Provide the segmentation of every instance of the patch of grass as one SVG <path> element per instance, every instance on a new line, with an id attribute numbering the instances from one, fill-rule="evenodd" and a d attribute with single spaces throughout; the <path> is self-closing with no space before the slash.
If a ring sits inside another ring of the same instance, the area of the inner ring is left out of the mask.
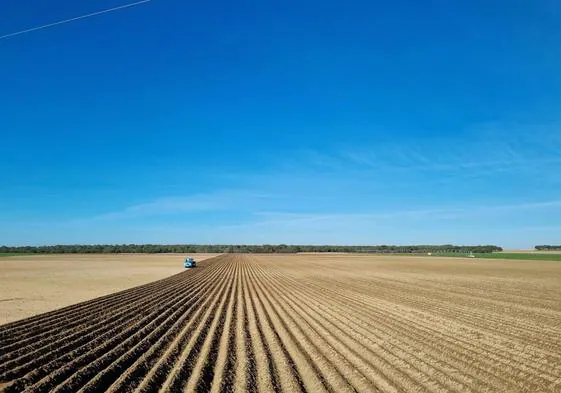
<path id="1" fill-rule="evenodd" d="M 535 253 L 474 253 L 475 258 L 503 259 L 516 260 L 533 260 L 556 261 L 561 261 L 561 254 Z M 433 256 L 461 257 L 468 257 L 469 254 L 461 253 L 433 253 Z"/>
<path id="2" fill-rule="evenodd" d="M 479 258 L 507 259 L 526 260 L 540 260 L 557 261 L 561 261 L 561 254 L 531 253 L 490 253 L 486 254 L 474 254 Z"/>

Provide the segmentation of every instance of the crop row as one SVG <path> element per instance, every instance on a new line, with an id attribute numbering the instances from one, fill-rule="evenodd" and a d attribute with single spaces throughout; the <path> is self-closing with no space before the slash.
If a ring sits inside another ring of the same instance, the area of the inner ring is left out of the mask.
<path id="1" fill-rule="evenodd" d="M 561 389 L 560 315 L 555 307 L 547 308 L 547 304 L 557 302 L 553 296 L 542 300 L 532 309 L 528 299 L 539 298 L 539 293 L 521 292 L 510 299 L 495 288 L 486 299 L 481 290 L 470 292 L 466 286 L 450 286 L 430 276 L 388 275 L 363 264 L 354 271 L 341 266 L 335 261 L 296 263 L 290 257 L 254 256 L 231 254 L 205 260 L 198 268 L 152 283 L 20 321 L 0 326 L 0 384 L 6 392 L 158 392 L 455 392 L 555 392 Z M 532 326 L 540 330 L 541 335 L 531 336 Z"/>

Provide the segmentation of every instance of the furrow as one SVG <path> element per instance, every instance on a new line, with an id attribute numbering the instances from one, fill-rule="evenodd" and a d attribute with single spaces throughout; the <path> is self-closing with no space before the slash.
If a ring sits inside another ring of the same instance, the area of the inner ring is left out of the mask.
<path id="1" fill-rule="evenodd" d="M 415 322 L 415 327 L 428 329 L 432 332 L 431 337 L 435 334 L 445 337 L 453 344 L 462 345 L 466 348 L 470 348 L 476 351 L 480 358 L 490 362 L 486 369 L 491 370 L 495 370 L 497 373 L 517 366 L 518 370 L 510 372 L 511 375 L 518 375 L 522 378 L 538 378 L 544 377 L 551 383 L 555 378 L 555 374 L 545 374 L 541 372 L 539 377 L 532 370 L 538 370 L 540 369 L 531 363 L 522 363 L 518 361 L 516 366 L 510 361 L 513 355 L 512 350 L 504 349 L 493 344 L 487 344 L 494 348 L 492 351 L 485 351 L 473 344 L 473 338 L 464 334 L 466 330 L 475 331 L 479 331 L 489 337 L 489 332 L 485 332 L 482 327 L 471 327 L 467 328 L 461 325 L 457 330 L 462 331 L 460 335 L 456 334 L 452 335 L 436 330 L 431 326 L 440 326 L 451 325 L 448 319 L 443 320 L 434 315 L 424 312 L 414 311 L 422 315 L 421 319 Z M 408 318 L 411 313 L 411 309 L 402 306 L 395 303 L 399 298 L 394 298 L 394 301 L 385 301 L 388 305 L 390 311 L 379 310 L 379 312 L 388 314 L 397 319 Z M 358 301 L 366 307 L 371 308 L 375 306 L 369 304 L 365 295 L 348 295 L 354 302 Z M 525 353 L 520 353 L 519 359 L 524 359 L 529 356 Z M 342 289 L 337 291 L 339 296 L 343 296 L 344 290 Z M 500 336 L 494 340 L 500 342 Z M 376 299 L 379 304 L 381 299 Z M 459 325 L 455 321 L 453 325 Z M 498 363 L 502 366 L 497 367 Z M 559 362 L 556 367 L 559 368 Z"/>
<path id="2" fill-rule="evenodd" d="M 275 392 L 489 393 L 558 392 L 561 384 L 561 302 L 558 265 L 541 263 L 545 270 L 536 274 L 532 265 L 501 262 L 473 263 L 417 258 L 328 255 L 254 255 L 230 254 L 206 260 L 199 268 L 150 283 L 19 321 L 0 326 L 0 392 L 79 392 L 140 393 L 171 392 L 216 393 Z"/>
<path id="3" fill-rule="evenodd" d="M 62 335 L 72 327 L 79 328 L 115 310 L 126 310 L 133 303 L 138 300 L 140 304 L 146 301 L 146 296 L 152 293 L 159 293 L 163 290 L 169 293 L 184 285 L 186 277 L 195 278 L 202 271 L 184 272 L 168 278 L 157 281 L 156 285 L 148 284 L 89 301 L 34 317 L 40 320 L 32 322 L 30 327 L 17 329 L 17 333 L 11 341 L 7 339 L 3 341 L 9 344 L 6 349 L 11 351 L 29 344 L 38 344 L 43 337 L 49 340 Z M 94 302 L 99 299 L 103 299 L 98 306 L 92 307 L 89 302 Z M 222 257 L 217 257 L 209 261 L 211 266 Z"/>
<path id="4" fill-rule="evenodd" d="M 298 327 L 289 319 L 280 315 L 276 304 L 273 304 L 267 296 L 261 294 L 261 298 L 264 302 L 264 307 L 280 336 L 296 367 L 296 370 L 300 376 L 305 389 L 310 392 L 326 392 L 331 390 L 326 384 L 325 376 L 321 373 L 317 367 L 316 361 L 323 361 L 312 348 Z M 248 276 L 247 285 L 253 298 L 259 298 L 259 294 Z M 307 352 L 306 348 L 312 352 Z"/>
<path id="5" fill-rule="evenodd" d="M 268 277 L 257 284 L 263 293 L 270 292 L 265 296 L 275 301 L 283 314 L 283 319 L 290 320 L 300 329 L 304 338 L 301 342 L 310 342 L 307 346 L 307 353 L 314 354 L 313 358 L 333 387 L 332 391 L 352 391 L 352 390 L 369 392 L 376 391 L 378 387 L 383 386 L 388 391 L 398 391 L 392 385 L 387 375 L 363 360 L 359 365 L 350 363 L 350 358 L 356 358 L 360 357 L 343 345 L 339 339 L 326 340 L 325 334 L 331 334 L 326 330 L 321 333 L 307 320 L 309 316 L 307 311 L 293 307 L 287 308 L 288 299 L 284 294 L 288 288 L 282 287 L 279 291 L 275 281 L 267 271 L 261 270 L 260 277 Z M 291 295 L 301 297 L 302 293 L 296 288 Z M 369 382 L 367 376 L 371 379 Z"/>
<path id="6" fill-rule="evenodd" d="M 220 292 L 215 297 L 208 299 L 210 301 L 200 310 L 205 313 L 195 320 L 188 334 L 189 340 L 185 342 L 178 343 L 183 347 L 178 357 L 173 363 L 170 370 L 162 373 L 166 378 L 161 387 L 162 391 L 176 392 L 182 390 L 182 387 L 190 377 L 194 366 L 194 363 L 204 343 L 212 324 L 213 318 L 225 298 L 227 291 L 227 285 L 221 285 L 219 288 Z M 167 364 L 163 366 L 169 367 Z"/>
<path id="7" fill-rule="evenodd" d="M 386 370 L 386 375 L 393 375 L 392 380 L 402 382 L 407 378 L 396 374 L 392 369 L 401 370 L 409 374 L 409 385 L 401 387 L 407 391 L 416 390 L 421 390 L 423 385 L 429 391 L 439 391 L 443 392 L 465 390 L 466 386 L 449 375 L 439 381 L 433 378 L 439 372 L 413 355 L 415 354 L 402 351 L 395 347 L 391 350 L 387 350 L 379 345 L 388 346 L 388 340 L 377 340 L 373 341 L 355 330 L 355 323 L 350 323 L 353 319 L 345 321 L 341 316 L 345 315 L 342 309 L 332 313 L 334 305 L 333 298 L 322 297 L 307 291 L 305 286 L 301 286 L 285 281 L 283 276 L 279 276 L 279 284 L 270 286 L 276 288 L 276 295 L 282 298 L 296 310 L 300 309 L 299 314 L 307 317 L 309 323 L 313 325 L 323 339 L 329 342 L 333 342 L 333 347 L 339 347 L 341 362 L 348 360 L 353 362 L 355 367 L 371 378 L 374 374 L 370 369 L 370 365 L 379 364 Z M 307 303 L 297 302 L 295 296 L 286 294 L 293 294 L 299 292 L 309 300 Z M 329 301 L 323 301 L 319 299 L 329 299 Z M 406 363 L 403 359 L 410 359 Z"/>
<path id="8" fill-rule="evenodd" d="M 68 326 L 75 321 L 81 322 L 83 315 L 82 311 L 87 311 L 86 315 L 96 315 L 124 302 L 134 299 L 142 298 L 146 292 L 158 291 L 183 282 L 186 275 L 191 276 L 202 273 L 199 271 L 195 272 L 182 272 L 170 277 L 108 295 L 100 297 L 84 302 L 69 306 L 22 320 L 13 322 L 0 327 L 0 337 L 4 337 L 9 340 L 8 336 L 10 332 L 18 332 L 14 339 L 18 340 L 36 337 L 39 334 L 54 331 L 62 324 L 62 326 Z M 211 264 L 224 257 L 220 256 L 205 261 Z"/>
<path id="9" fill-rule="evenodd" d="M 109 388 L 109 391 L 116 392 L 122 392 L 135 390 L 145 392 L 149 392 L 157 391 L 163 384 L 166 377 L 176 362 L 181 352 L 185 347 L 200 322 L 203 315 L 216 296 L 220 294 L 223 289 L 224 283 L 230 271 L 229 265 L 223 263 L 224 269 L 218 272 L 215 279 L 211 277 L 203 288 L 204 292 L 195 302 L 193 306 L 194 312 L 190 318 L 175 326 L 180 329 L 173 337 L 168 335 L 151 351 L 146 353 L 145 357 L 141 358 Z"/>
<path id="10" fill-rule="evenodd" d="M 272 378 L 276 375 L 270 372 L 271 368 L 274 367 L 270 359 L 270 354 L 263 342 L 263 336 L 259 325 L 258 316 L 255 309 L 253 297 L 250 297 L 248 292 L 244 286 L 244 301 L 247 306 L 247 311 L 249 336 L 254 349 L 255 363 L 255 379 L 256 387 L 258 392 L 273 392 L 273 383 Z M 248 267 L 244 265 L 244 276 L 248 277 L 249 274 Z"/>
<path id="11" fill-rule="evenodd" d="M 234 280 L 235 276 L 235 272 L 228 276 L 227 288 L 221 300 L 218 311 L 215 315 L 206 338 L 199 353 L 198 354 L 191 374 L 186 385 L 183 389 L 186 392 L 207 392 L 211 389 L 220 341 L 220 337 L 223 333 L 226 318 L 227 310 L 232 302 L 232 297 L 235 292 Z"/>
<path id="12" fill-rule="evenodd" d="M 222 335 L 219 346 L 216 363 L 216 367 L 211 384 L 210 393 L 231 392 L 233 388 L 235 375 L 234 368 L 236 362 L 235 353 L 236 332 L 234 319 L 237 312 L 237 294 L 239 289 L 238 285 L 238 281 L 240 274 L 240 267 L 237 262 L 235 272 L 233 279 L 233 292 L 230 298 L 229 306 L 226 315 L 226 319 Z"/>
<path id="13" fill-rule="evenodd" d="M 405 302 L 415 307 L 419 305 L 428 311 L 441 315 L 455 318 L 467 324 L 478 326 L 482 324 L 486 325 L 487 329 L 504 334 L 509 334 L 512 338 L 524 340 L 525 343 L 535 344 L 550 355 L 561 361 L 561 355 L 548 351 L 551 341 L 561 343 L 559 336 L 559 330 L 556 325 L 561 316 L 560 312 L 547 309 L 540 310 L 539 319 L 535 312 L 528 314 L 528 307 L 524 307 L 502 300 L 482 299 L 469 293 L 465 294 L 449 289 L 440 289 L 434 286 L 424 286 L 406 283 L 396 280 L 376 280 L 375 283 L 387 290 L 384 294 L 386 299 L 393 299 L 396 295 Z M 353 286 L 353 291 L 365 294 L 369 293 L 372 281 L 357 280 L 357 284 Z M 538 323 L 542 333 L 538 338 L 534 333 Z M 416 298 L 402 295 L 409 292 L 415 292 Z M 543 313 L 549 313 L 547 321 L 543 320 Z M 428 298 L 431 302 L 422 302 L 418 299 Z M 522 316 L 526 316 L 528 323 L 524 322 Z M 446 307 L 438 306 L 442 303 L 446 303 Z M 489 326 L 491 322 L 494 326 Z M 409 284 L 409 290 L 406 289 Z"/>
<path id="14" fill-rule="evenodd" d="M 249 354 L 246 350 L 247 346 L 246 339 L 246 331 L 244 327 L 244 323 L 246 319 L 245 305 L 243 295 L 244 276 L 245 272 L 241 270 L 236 282 L 237 287 L 236 302 L 239 311 L 236 315 L 236 341 L 235 356 L 237 361 L 235 365 L 234 382 L 233 390 L 237 393 L 250 392 L 250 386 L 248 385 L 249 377 L 248 366 L 252 365 Z"/>
<path id="15" fill-rule="evenodd" d="M 435 329 L 431 329 L 430 333 L 425 332 L 417 337 L 425 337 L 414 342 L 415 345 L 424 343 L 428 340 L 434 340 L 434 347 L 427 350 L 420 350 L 429 354 L 439 350 L 446 342 L 438 339 L 434 339 L 435 335 L 444 337 L 442 333 Z M 379 321 L 376 326 L 379 330 L 383 320 L 388 318 L 388 316 L 396 317 L 401 319 L 409 313 L 405 312 L 395 312 L 395 305 L 391 304 L 386 308 L 379 310 L 379 316 L 372 316 L 373 319 Z M 391 324 L 392 329 L 402 330 L 413 327 L 418 330 L 424 322 L 421 320 L 408 320 L 401 322 L 397 321 Z M 365 301 L 355 307 L 352 302 L 343 304 L 343 309 L 356 308 L 354 316 L 359 315 L 372 308 L 370 303 Z M 497 368 L 492 365 L 475 371 L 475 375 L 480 375 L 482 372 L 487 373 Z M 500 378 L 495 371 L 493 376 L 498 377 L 502 385 L 507 386 L 512 384 L 508 379 Z M 448 348 L 446 351 L 450 353 L 454 351 L 454 347 L 460 343 L 457 338 L 450 341 L 454 346 Z M 340 298 L 343 292 L 337 289 L 333 294 L 333 299 Z M 406 335 L 401 334 L 398 336 L 402 339 L 406 338 L 410 333 L 409 331 Z M 470 362 L 470 368 L 477 367 L 477 363 Z M 397 332 L 392 332 L 389 337 L 395 337 Z M 481 382 L 492 376 L 485 377 L 481 377 Z M 465 357 L 465 353 L 459 353 L 460 358 Z M 322 296 L 330 296 L 325 293 Z M 307 285 L 313 286 L 312 282 Z M 481 359 L 480 355 L 477 359 Z"/>
<path id="16" fill-rule="evenodd" d="M 21 355 L 7 362 L 2 364 L 1 370 L 4 377 L 9 378 L 17 378 L 48 360 L 52 361 L 62 355 L 81 346 L 98 337 L 106 333 L 115 334 L 122 330 L 128 321 L 136 315 L 141 309 L 145 313 L 150 313 L 163 307 L 158 300 L 169 293 L 167 291 L 162 293 L 152 293 L 146 300 L 141 303 L 134 303 L 122 306 L 124 311 L 114 314 L 108 311 L 107 315 L 114 316 L 109 318 L 100 320 L 91 325 L 86 327 L 81 330 L 71 329 L 64 331 L 59 335 L 40 340 L 37 344 L 14 351 L 13 356 Z M 195 280 L 189 279 L 177 290 L 182 290 L 192 284 Z M 5 374 L 6 370 L 10 370 L 10 372 Z"/>
<path id="17" fill-rule="evenodd" d="M 149 365 L 157 361 L 164 349 L 166 344 L 172 342 L 177 335 L 183 325 L 188 322 L 196 310 L 202 298 L 208 295 L 210 287 L 207 283 L 212 282 L 213 276 L 220 277 L 221 271 L 217 271 L 215 274 L 202 281 L 198 290 L 189 293 L 187 301 L 182 300 L 185 304 L 175 313 L 170 321 L 170 325 L 164 325 L 150 334 L 102 371 L 98 371 L 96 376 L 79 391 L 84 392 L 92 392 L 102 390 L 115 390 L 116 386 L 111 385 L 119 385 L 124 379 L 128 379 L 126 385 L 128 390 L 131 390 L 142 377 L 144 371 L 146 371 Z M 116 383 L 117 379 L 121 380 Z"/>
<path id="18" fill-rule="evenodd" d="M 41 366 L 17 381 L 17 385 L 29 386 L 33 384 L 30 388 L 34 391 L 53 390 L 55 386 L 61 383 L 83 367 L 91 366 L 92 362 L 102 363 L 107 360 L 109 356 L 113 356 L 129 346 L 133 346 L 154 329 L 179 307 L 177 302 L 186 298 L 186 294 L 182 293 L 170 298 L 165 297 L 161 299 L 169 302 L 174 306 L 168 307 L 162 302 L 162 312 L 147 313 L 139 309 L 139 316 L 129 321 L 128 327 L 112 337 L 101 336 L 81 347 L 78 351 L 74 351 L 66 354 L 57 360 Z"/>

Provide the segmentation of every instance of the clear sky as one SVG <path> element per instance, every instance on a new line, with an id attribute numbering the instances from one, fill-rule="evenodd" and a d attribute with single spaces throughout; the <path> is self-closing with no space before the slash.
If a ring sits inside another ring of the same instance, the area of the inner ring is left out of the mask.
<path id="1" fill-rule="evenodd" d="M 415 243 L 496 244 L 506 247 L 531 247 L 538 243 L 561 243 L 561 4 L 556 0 L 528 1 L 209 1 L 153 0 L 145 4 L 0 40 L 0 244 L 19 245 L 69 243 L 246 243 L 411 244 Z M 0 2 L 0 36 L 125 4 L 121 1 L 26 0 Z"/>

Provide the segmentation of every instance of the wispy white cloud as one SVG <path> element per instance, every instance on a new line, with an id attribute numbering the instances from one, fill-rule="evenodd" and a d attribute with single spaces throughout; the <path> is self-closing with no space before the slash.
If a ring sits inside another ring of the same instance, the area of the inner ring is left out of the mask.
<path id="1" fill-rule="evenodd" d="M 288 243 L 375 244 L 450 243 L 461 244 L 471 244 L 490 243 L 513 247 L 531 247 L 535 244 L 557 238 L 553 232 L 558 226 L 542 225 L 540 219 L 522 223 L 518 222 L 519 216 L 535 216 L 546 215 L 561 218 L 561 200 L 543 201 L 511 204 L 403 210 L 386 212 L 341 213 L 318 213 L 264 212 L 256 213 L 251 221 L 214 227 L 210 230 L 216 237 L 229 237 L 233 236 L 241 242 Z M 510 238 L 514 232 L 516 237 Z"/>
<path id="2" fill-rule="evenodd" d="M 429 174 L 446 176 L 453 175 L 469 178 L 494 176 L 502 173 L 529 172 L 547 172 L 551 175 L 559 171 L 553 168 L 561 164 L 561 125 L 552 125 L 548 127 L 538 126 L 488 124 L 469 132 L 447 137 L 435 137 L 400 139 L 399 143 L 391 143 L 386 141 L 368 142 L 361 146 L 344 146 L 329 152 L 306 150 L 302 151 L 299 156 L 301 166 L 306 166 L 352 173 L 370 172 L 380 175 L 387 175 L 409 173 Z"/>
<path id="3" fill-rule="evenodd" d="M 197 195 L 192 197 L 169 197 L 159 198 L 152 201 L 126 207 L 123 210 L 102 214 L 94 218 L 98 219 L 121 219 L 152 215 L 171 214 L 217 210 L 223 208 L 223 206 L 210 199 L 206 200 Z"/>
<path id="4" fill-rule="evenodd" d="M 299 243 L 354 244 L 372 244 L 453 243 L 463 244 L 492 243 L 510 247 L 530 247 L 539 243 L 554 243 L 559 241 L 557 221 L 561 220 L 561 200 L 544 200 L 519 203 L 463 206 L 447 206 L 435 208 L 353 212 L 294 212 L 266 210 L 248 211 L 247 215 L 232 224 L 218 224 L 201 221 L 187 225 L 180 222 L 163 220 L 156 223 L 139 225 L 126 220 L 139 214 L 173 214 L 184 209 L 232 208 L 229 204 L 198 205 L 167 203 L 132 209 L 133 213 L 112 216 L 108 219 L 67 222 L 50 222 L 32 227 L 27 223 L 15 223 L 0 232 L 0 236 L 10 243 L 15 243 L 18 237 L 27 232 L 52 233 L 52 242 L 101 243 L 129 242 L 194 243 Z M 249 201 L 256 209 L 268 203 L 256 203 L 263 195 L 267 200 L 272 196 L 259 193 L 240 193 L 239 197 L 251 195 Z M 536 218 L 528 221 L 518 222 L 520 216 Z M 552 217 L 553 221 L 543 221 L 543 216 Z M 41 241 L 31 239 L 30 243 Z M 235 204 L 234 199 L 226 198 Z"/>
<path id="5" fill-rule="evenodd" d="M 257 204 L 258 201 L 270 200 L 283 197 L 278 194 L 273 194 L 251 190 L 222 190 L 217 192 L 175 197 L 162 197 L 143 203 L 133 205 L 123 208 L 122 210 L 106 213 L 93 217 L 93 219 L 100 220 L 109 220 L 126 219 L 140 217 L 166 215 L 174 215 L 190 213 L 217 211 L 240 209 Z"/>
<path id="6" fill-rule="evenodd" d="M 403 210 L 387 210 L 382 212 L 324 213 L 302 213 L 280 212 L 259 212 L 254 215 L 260 218 L 262 223 L 284 223 L 334 221 L 353 220 L 385 220 L 414 219 L 430 219 L 434 220 L 443 219 L 450 219 L 464 217 L 474 217 L 480 215 L 507 212 L 512 211 L 521 213 L 539 210 L 553 209 L 561 211 L 561 200 L 550 200 L 546 201 L 493 205 L 484 205 L 453 207 L 448 207 L 421 209 Z"/>
<path id="7" fill-rule="evenodd" d="M 494 242 L 500 245 L 517 242 L 520 246 L 555 238 L 555 222 L 561 222 L 561 201 L 555 179 L 561 184 L 561 137 L 545 133 L 515 133 L 509 139 L 503 134 L 489 131 L 472 138 L 462 137 L 402 141 L 398 144 L 381 143 L 361 146 L 337 146 L 330 150 L 306 150 L 280 153 L 282 164 L 250 169 L 247 173 L 224 172 L 223 177 L 212 179 L 216 187 L 214 192 L 147 198 L 140 202 L 117 207 L 103 214 L 67 223 L 57 223 L 63 239 L 70 232 L 96 233 L 97 238 L 111 242 L 112 236 L 133 241 L 192 242 L 240 242 L 244 243 L 277 242 L 369 243 L 456 242 Z M 524 236 L 525 231 L 533 233 L 533 240 Z"/>
<path id="8" fill-rule="evenodd" d="M 521 211 L 542 209 L 549 208 L 561 208 L 561 200 L 550 200 L 548 201 L 541 201 L 521 203 L 499 205 L 495 205 L 485 206 L 479 207 L 478 210 L 483 212 L 492 211 L 506 211 L 510 210 Z"/>

